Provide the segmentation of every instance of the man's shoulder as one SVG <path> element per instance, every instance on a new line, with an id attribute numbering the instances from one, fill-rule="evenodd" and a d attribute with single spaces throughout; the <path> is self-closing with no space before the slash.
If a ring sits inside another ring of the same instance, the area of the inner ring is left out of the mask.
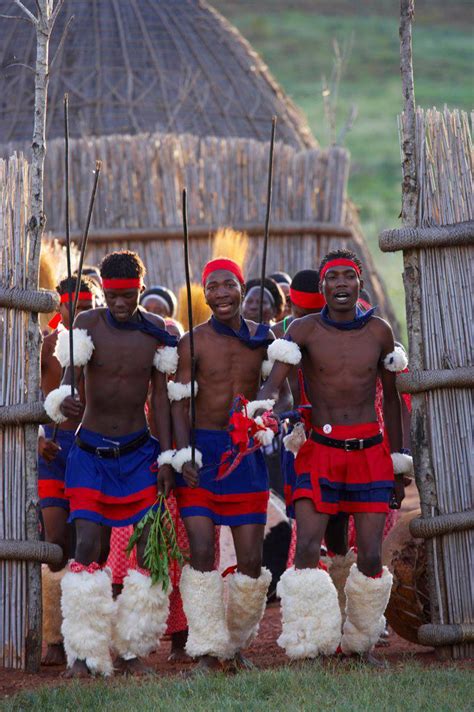
<path id="1" fill-rule="evenodd" d="M 100 307 L 88 310 L 80 313 L 76 318 L 74 324 L 75 328 L 82 328 L 89 329 L 94 327 L 105 317 L 106 309 L 105 307 Z"/>
<path id="2" fill-rule="evenodd" d="M 374 332 L 383 337 L 393 334 L 392 329 L 389 323 L 382 317 L 373 315 L 368 323 L 374 331 Z"/>
<path id="3" fill-rule="evenodd" d="M 161 316 L 155 314 L 147 311 L 141 307 L 138 308 L 143 318 L 164 330 L 166 330 L 166 324 L 164 320 Z"/>
<path id="4" fill-rule="evenodd" d="M 320 325 L 321 321 L 320 314 L 310 314 L 297 318 L 293 319 L 289 328 L 293 332 L 297 332 L 306 333 L 311 330 Z"/>

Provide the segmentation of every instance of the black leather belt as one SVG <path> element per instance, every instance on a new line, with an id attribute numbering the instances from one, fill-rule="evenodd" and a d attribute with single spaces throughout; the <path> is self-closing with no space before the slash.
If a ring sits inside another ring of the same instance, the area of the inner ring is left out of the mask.
<path id="1" fill-rule="evenodd" d="M 119 445 L 108 447 L 101 446 L 97 447 L 91 445 L 83 441 L 80 437 L 80 433 L 76 435 L 75 443 L 79 448 L 100 458 L 113 459 L 130 453 L 136 450 L 148 441 L 150 437 L 150 431 L 147 429 L 144 433 L 134 440 L 123 445 Z"/>
<path id="2" fill-rule="evenodd" d="M 347 452 L 361 450 L 374 446 L 383 442 L 383 436 L 381 432 L 371 437 L 362 439 L 356 438 L 351 438 L 342 440 L 331 438 L 321 434 L 316 431 L 312 431 L 310 436 L 312 440 L 320 444 L 335 448 L 341 449 Z"/>

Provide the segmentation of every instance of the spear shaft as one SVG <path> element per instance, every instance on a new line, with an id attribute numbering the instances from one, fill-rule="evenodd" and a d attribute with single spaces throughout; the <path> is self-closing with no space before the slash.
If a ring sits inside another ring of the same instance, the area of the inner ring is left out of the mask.
<path id="1" fill-rule="evenodd" d="M 79 263 L 77 273 L 76 288 L 73 309 L 73 319 L 74 319 L 77 307 L 79 296 L 83 265 L 88 238 L 89 229 L 96 196 L 101 167 L 101 161 L 96 161 L 94 181 L 91 195 L 89 203 L 88 212 L 81 247 Z"/>
<path id="2" fill-rule="evenodd" d="M 272 191 L 273 161 L 275 133 L 277 117 L 273 116 L 272 121 L 272 125 L 269 156 L 267 194 L 266 213 L 265 220 L 264 237 L 262 263 L 260 293 L 259 322 L 263 323 L 263 309 L 264 287 L 264 282 L 266 271 L 267 252 L 269 235 L 269 226 L 271 205 Z"/>
<path id="3" fill-rule="evenodd" d="M 193 324 L 192 302 L 190 272 L 189 261 L 189 240 L 187 210 L 187 192 L 185 187 L 182 192 L 182 213 L 183 225 L 184 247 L 185 275 L 187 294 L 187 301 L 191 366 L 190 402 L 191 428 L 191 434 L 190 438 L 191 444 L 192 464 L 195 468 L 195 425 L 196 421 L 195 404 L 195 356 L 194 347 Z"/>

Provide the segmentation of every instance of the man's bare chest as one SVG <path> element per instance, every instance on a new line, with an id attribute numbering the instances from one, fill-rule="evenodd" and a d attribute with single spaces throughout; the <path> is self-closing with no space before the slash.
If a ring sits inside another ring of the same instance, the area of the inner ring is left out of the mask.
<path id="1" fill-rule="evenodd" d="M 94 344 L 94 349 L 90 364 L 92 368 L 99 369 L 119 375 L 149 372 L 152 366 L 154 357 L 158 344 L 154 339 L 139 332 L 103 328 L 98 329 L 91 334 Z"/>
<path id="2" fill-rule="evenodd" d="M 245 346 L 238 339 L 227 338 L 208 340 L 205 346 L 199 349 L 197 361 L 198 365 L 197 374 L 204 378 L 220 380 L 225 379 L 234 380 L 244 378 L 253 379 L 259 374 L 264 356 L 264 349 L 253 350 Z"/>
<path id="3" fill-rule="evenodd" d="M 305 350 L 306 354 L 305 363 L 310 362 L 314 368 L 322 374 L 335 376 L 345 374 L 362 375 L 375 372 L 379 364 L 381 352 L 380 345 L 370 332 L 356 330 L 347 332 L 341 331 L 326 331 L 322 329 L 318 331 L 317 338 L 312 339 Z"/>

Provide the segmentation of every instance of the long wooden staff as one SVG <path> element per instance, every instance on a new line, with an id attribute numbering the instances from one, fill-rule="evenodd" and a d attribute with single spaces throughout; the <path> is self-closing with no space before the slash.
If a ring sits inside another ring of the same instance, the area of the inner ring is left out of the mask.
<path id="1" fill-rule="evenodd" d="M 74 319 L 78 303 L 84 258 L 87 245 L 89 229 L 97 190 L 101 167 L 101 161 L 96 161 L 94 182 L 88 208 L 88 212 L 82 240 L 79 263 L 77 274 L 75 297 L 74 301 L 72 317 Z"/>
<path id="2" fill-rule="evenodd" d="M 272 127 L 270 145 L 268 173 L 267 196 L 264 236 L 260 292 L 259 323 L 263 323 L 263 309 L 264 287 L 264 282 L 266 271 L 267 250 L 268 246 L 270 213 L 271 208 L 272 188 L 273 164 L 274 145 L 277 117 L 273 115 L 272 122 Z"/>
<path id="3" fill-rule="evenodd" d="M 195 468 L 195 424 L 196 420 L 195 409 L 195 360 L 193 330 L 192 300 L 189 261 L 189 242 L 187 212 L 187 193 L 185 187 L 182 192 L 182 214 L 183 224 L 184 246 L 185 276 L 186 281 L 189 334 L 191 362 L 191 383 L 190 387 L 191 425 L 191 444 L 192 464 Z"/>

